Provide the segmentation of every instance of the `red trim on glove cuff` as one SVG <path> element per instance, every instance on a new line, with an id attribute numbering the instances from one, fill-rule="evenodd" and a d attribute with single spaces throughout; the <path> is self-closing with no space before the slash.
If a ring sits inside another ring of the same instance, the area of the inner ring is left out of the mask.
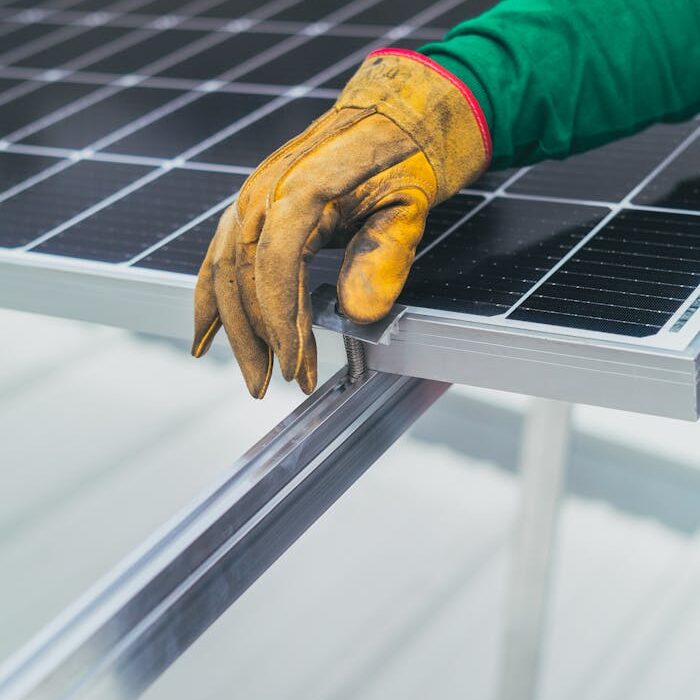
<path id="1" fill-rule="evenodd" d="M 490 162 L 492 154 L 492 141 L 487 122 L 482 109 L 475 96 L 466 84 L 438 63 L 424 55 L 411 50 L 396 48 L 382 48 L 371 52 L 368 57 L 387 55 L 393 55 L 405 58 L 421 63 L 452 83 L 464 97 L 473 113 L 481 133 L 487 162 Z"/>

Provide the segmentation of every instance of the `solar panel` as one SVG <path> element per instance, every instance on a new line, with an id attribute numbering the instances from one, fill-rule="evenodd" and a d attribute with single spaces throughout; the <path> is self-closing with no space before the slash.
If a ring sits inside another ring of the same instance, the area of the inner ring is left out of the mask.
<path id="1" fill-rule="evenodd" d="M 190 289 L 218 217 L 257 163 L 330 107 L 342 86 L 370 49 L 389 45 L 414 48 L 441 35 L 443 29 L 487 9 L 492 1 L 295 0 L 47 0 L 43 3 L 0 0 L 0 264 L 23 270 L 61 270 Z M 432 212 L 401 302 L 414 309 L 503 330 L 684 352 L 700 332 L 700 257 L 694 244 L 700 237 L 700 121 L 662 125 L 587 153 L 526 168 L 490 173 Z M 343 252 L 323 251 L 314 263 L 312 282 L 333 282 Z M 23 305 L 9 291 L 1 293 L 6 304 Z M 93 320 L 110 320 L 97 308 Z"/>

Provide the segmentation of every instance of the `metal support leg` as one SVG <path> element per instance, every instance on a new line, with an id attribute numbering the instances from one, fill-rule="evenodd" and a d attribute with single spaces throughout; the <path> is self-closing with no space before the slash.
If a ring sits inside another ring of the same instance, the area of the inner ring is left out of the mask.
<path id="1" fill-rule="evenodd" d="M 513 537 L 510 578 L 508 586 L 507 612 L 499 700 L 533 700 L 536 696 L 540 656 L 547 605 L 548 584 L 560 497 L 567 458 L 571 416 L 571 404 L 545 399 L 534 399 L 525 422 L 520 458 L 521 502 Z"/>

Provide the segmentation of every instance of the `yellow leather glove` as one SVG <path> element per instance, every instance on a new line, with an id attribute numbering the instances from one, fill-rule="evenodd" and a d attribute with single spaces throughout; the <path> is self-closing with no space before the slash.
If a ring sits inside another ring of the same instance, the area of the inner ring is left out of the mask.
<path id="1" fill-rule="evenodd" d="M 406 281 L 429 209 L 478 177 L 490 161 L 490 140 L 483 114 L 469 90 L 451 74 L 423 55 L 392 48 L 371 53 L 345 88 L 334 107 L 310 125 L 308 129 L 269 156 L 246 181 L 237 200 L 223 214 L 200 271 L 195 294 L 195 335 L 192 353 L 197 357 L 205 353 L 222 323 L 252 396 L 262 399 L 269 383 L 275 353 L 286 380 L 296 379 L 304 392 L 310 393 L 316 386 L 316 348 L 313 333 L 306 264 L 319 249 L 330 244 L 347 246 L 337 286 L 341 310 L 355 323 L 372 323 L 388 313 Z"/>

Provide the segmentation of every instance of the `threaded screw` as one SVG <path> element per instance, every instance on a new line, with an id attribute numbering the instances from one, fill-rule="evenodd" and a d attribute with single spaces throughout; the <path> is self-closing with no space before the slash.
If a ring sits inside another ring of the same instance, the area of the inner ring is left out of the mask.
<path id="1" fill-rule="evenodd" d="M 355 338 L 343 334 L 343 339 L 347 357 L 348 378 L 351 383 L 358 381 L 367 371 L 367 361 L 363 342 Z"/>

